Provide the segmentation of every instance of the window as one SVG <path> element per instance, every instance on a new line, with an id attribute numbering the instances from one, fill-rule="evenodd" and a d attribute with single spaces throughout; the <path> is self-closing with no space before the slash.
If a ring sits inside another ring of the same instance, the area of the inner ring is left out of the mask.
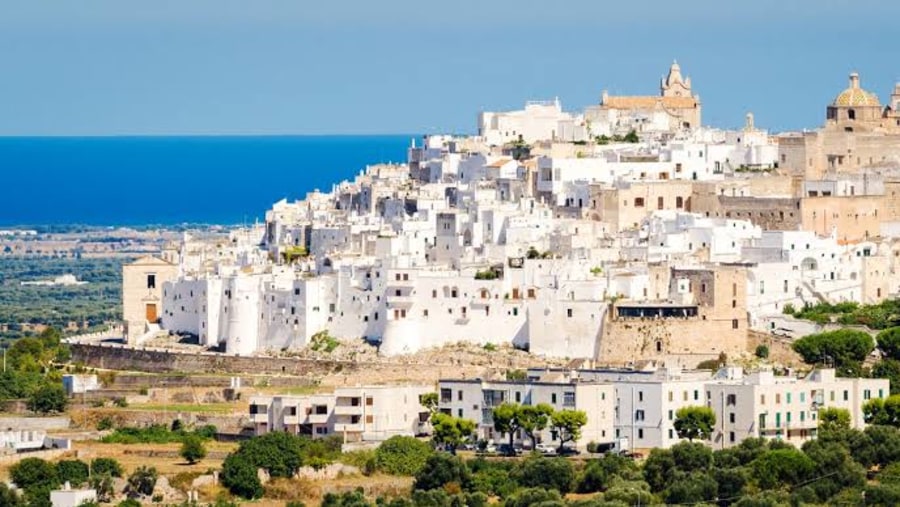
<path id="1" fill-rule="evenodd" d="M 786 403 L 789 404 L 792 402 L 792 393 L 788 392 L 787 394 L 786 392 Z"/>
<path id="2" fill-rule="evenodd" d="M 516 393 L 515 391 L 515 402 L 517 403 L 521 403 L 521 392 L 517 391 Z"/>
<path id="3" fill-rule="evenodd" d="M 674 392 L 670 391 L 668 393 L 668 401 L 673 401 L 673 393 Z"/>
<path id="4" fill-rule="evenodd" d="M 464 409 L 460 408 L 457 413 L 458 413 L 457 417 L 462 418 L 463 416 L 463 410 Z"/>
<path id="5" fill-rule="evenodd" d="M 568 310 L 567 308 L 567 317 L 570 318 L 573 316 L 573 311 L 570 307 Z"/>
<path id="6" fill-rule="evenodd" d="M 643 393 L 642 391 L 638 391 L 638 401 L 643 402 Z"/>
<path id="7" fill-rule="evenodd" d="M 775 402 L 776 404 L 780 404 L 781 402 L 781 395 L 780 393 L 776 393 L 775 396 Z"/>
<path id="8" fill-rule="evenodd" d="M 676 208 L 678 209 L 682 209 L 683 207 L 683 199 L 681 196 L 677 196 L 676 199 Z"/>
<path id="9" fill-rule="evenodd" d="M 154 274 L 148 274 L 147 277 L 147 288 L 150 289 L 155 289 L 156 287 L 156 275 Z"/>
<path id="10" fill-rule="evenodd" d="M 564 393 L 563 394 L 563 406 L 574 407 L 575 405 L 575 393 L 573 392 L 566 392 Z"/>
<path id="11" fill-rule="evenodd" d="M 557 395 L 556 393 L 552 393 L 551 396 L 551 402 L 552 404 L 556 404 L 557 402 Z"/>
<path id="12" fill-rule="evenodd" d="M 463 401 L 463 392 L 462 390 L 458 390 L 457 400 L 459 401 Z"/>
<path id="13" fill-rule="evenodd" d="M 673 429 L 670 428 L 668 431 L 668 437 L 669 439 L 673 439 L 674 438 L 674 434 Z"/>
<path id="14" fill-rule="evenodd" d="M 366 400 L 366 406 L 372 406 L 373 404 L 373 397 L 367 397 Z"/>
<path id="15" fill-rule="evenodd" d="M 657 209 L 659 210 L 663 210 L 664 208 L 664 198 L 661 196 L 659 196 L 657 200 Z"/>
<path id="16" fill-rule="evenodd" d="M 735 329 L 739 329 L 739 320 L 737 319 L 733 319 L 732 322 L 732 328 Z"/>
<path id="17" fill-rule="evenodd" d="M 635 198 L 634 202 L 634 206 L 637 207 L 644 207 L 644 199 L 639 197 L 640 198 Z"/>
<path id="18" fill-rule="evenodd" d="M 729 438 L 730 442 L 735 442 L 736 439 L 735 432 L 731 431 L 729 434 Z"/>
<path id="19" fill-rule="evenodd" d="M 848 401 L 849 399 L 849 394 L 847 390 L 844 390 L 843 393 L 843 399 L 844 401 Z"/>
<path id="20" fill-rule="evenodd" d="M 448 403 L 452 401 L 452 390 L 448 388 L 444 388 L 440 389 L 440 402 L 443 403 Z"/>
<path id="21" fill-rule="evenodd" d="M 639 428 L 637 434 L 637 438 L 639 439 L 643 439 L 644 437 L 644 430 L 641 428 Z"/>
<path id="22" fill-rule="evenodd" d="M 674 411 L 670 409 L 669 411 L 668 409 L 668 420 L 670 420 L 670 421 L 674 420 Z"/>
<path id="23" fill-rule="evenodd" d="M 699 390 L 694 390 L 693 395 L 694 402 L 699 400 Z"/>
<path id="24" fill-rule="evenodd" d="M 432 297 L 435 298 L 437 297 L 437 290 L 432 290 Z"/>
<path id="25" fill-rule="evenodd" d="M 871 399 L 871 391 L 867 389 L 863 391 L 863 398 L 864 400 L 868 400 Z"/>
<path id="26" fill-rule="evenodd" d="M 366 416 L 365 421 L 367 424 L 371 424 L 374 422 L 374 418 L 373 415 L 369 414 L 367 415 Z"/>
<path id="27" fill-rule="evenodd" d="M 643 410 L 636 410 L 635 413 L 635 421 L 644 421 L 645 419 L 645 411 Z"/>
<path id="28" fill-rule="evenodd" d="M 736 416 L 735 413 L 731 412 L 733 413 L 729 413 L 729 422 L 733 424 L 734 424 L 736 420 Z"/>

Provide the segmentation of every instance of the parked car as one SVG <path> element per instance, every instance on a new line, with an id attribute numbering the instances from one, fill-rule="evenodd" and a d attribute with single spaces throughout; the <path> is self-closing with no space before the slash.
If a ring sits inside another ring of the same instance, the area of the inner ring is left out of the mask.
<path id="1" fill-rule="evenodd" d="M 510 444 L 506 443 L 504 444 L 500 444 L 496 449 L 499 454 L 508 456 L 521 455 L 522 453 L 522 449 L 518 447 L 514 446 L 510 446 Z"/>
<path id="2" fill-rule="evenodd" d="M 551 455 L 556 453 L 556 448 L 550 445 L 541 443 L 535 446 L 535 450 L 543 454 L 547 455 Z"/>
<path id="3" fill-rule="evenodd" d="M 561 456 L 572 455 L 576 455 L 580 454 L 580 452 L 577 448 L 563 446 L 563 447 L 556 450 L 557 454 Z"/>

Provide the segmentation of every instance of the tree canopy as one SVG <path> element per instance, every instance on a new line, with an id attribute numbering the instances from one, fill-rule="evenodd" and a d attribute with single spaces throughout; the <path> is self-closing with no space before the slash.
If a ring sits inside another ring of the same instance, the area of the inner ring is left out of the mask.
<path id="1" fill-rule="evenodd" d="M 816 364 L 825 361 L 833 361 L 834 366 L 841 375 L 858 376 L 862 370 L 862 362 L 874 349 L 875 344 L 871 336 L 864 332 L 851 329 L 842 329 L 820 333 L 808 335 L 796 341 L 792 345 L 793 350 L 799 354 L 807 364 Z"/>
<path id="2" fill-rule="evenodd" d="M 713 429 L 716 423 L 716 417 L 714 412 L 711 408 L 703 406 L 687 406 L 681 408 L 676 411 L 676 418 L 674 422 L 674 428 L 680 438 L 685 438 L 691 441 L 698 439 L 706 440 L 710 438 Z"/>

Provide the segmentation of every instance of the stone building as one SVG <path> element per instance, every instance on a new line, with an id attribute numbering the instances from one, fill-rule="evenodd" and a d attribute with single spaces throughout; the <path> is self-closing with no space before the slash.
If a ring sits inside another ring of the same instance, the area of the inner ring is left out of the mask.
<path id="1" fill-rule="evenodd" d="M 742 265 L 718 265 L 709 267 L 652 269 L 649 292 L 667 294 L 666 300 L 618 301 L 608 313 L 599 347 L 597 359 L 604 364 L 628 364 L 644 359 L 676 359 L 691 367 L 705 359 L 716 357 L 723 352 L 730 356 L 737 356 L 747 350 L 747 270 Z M 709 341 L 710 336 L 718 337 L 715 341 Z"/>
<path id="2" fill-rule="evenodd" d="M 588 108 L 585 112 L 585 120 L 599 127 L 608 125 L 611 133 L 633 129 L 640 131 L 674 131 L 701 127 L 701 103 L 699 97 L 693 93 L 690 77 L 682 77 L 680 66 L 675 61 L 671 66 L 666 77 L 660 81 L 660 94 L 656 96 L 613 96 L 604 91 L 599 105 Z M 608 133 L 598 129 L 593 135 Z"/>
<path id="3" fill-rule="evenodd" d="M 779 137 L 779 167 L 786 169 L 793 175 L 814 179 L 822 179 L 828 172 L 855 173 L 880 164 L 900 161 L 900 113 L 897 108 L 900 103 L 900 85 L 895 86 L 891 98 L 891 104 L 883 109 L 877 95 L 862 88 L 859 75 L 855 72 L 850 75 L 848 88 L 840 92 L 826 108 L 825 124 L 820 130 L 784 134 Z"/>
<path id="4" fill-rule="evenodd" d="M 145 256 L 131 263 L 123 265 L 122 299 L 123 303 L 123 319 L 125 323 L 125 338 L 128 343 L 134 343 L 153 326 L 157 324 L 162 316 L 163 283 L 175 280 L 178 274 L 178 266 L 166 260 L 152 256 Z"/>

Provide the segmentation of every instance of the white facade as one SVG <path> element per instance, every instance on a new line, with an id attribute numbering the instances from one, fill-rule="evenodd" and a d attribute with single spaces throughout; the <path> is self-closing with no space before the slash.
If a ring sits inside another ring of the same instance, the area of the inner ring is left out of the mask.
<path id="1" fill-rule="evenodd" d="M 594 382 L 487 381 L 475 380 L 440 380 L 439 385 L 439 410 L 453 416 L 475 421 L 477 426 L 475 438 L 500 443 L 509 443 L 509 435 L 494 431 L 493 409 L 503 403 L 526 405 L 548 404 L 555 410 L 579 410 L 585 412 L 588 424 L 582 429 L 581 439 L 571 445 L 583 450 L 589 442 L 607 444 L 613 442 L 613 387 L 609 384 Z M 559 446 L 559 437 L 548 427 L 536 435 L 536 442 Z M 520 431 L 513 438 L 514 443 L 520 445 L 531 445 L 527 436 Z"/>
<path id="2" fill-rule="evenodd" d="M 315 437 L 334 435 L 342 436 L 345 442 L 382 441 L 396 435 L 416 436 L 424 430 L 423 422 L 427 420 L 427 409 L 420 404 L 422 394 L 433 392 L 433 388 L 425 386 L 368 386 L 370 387 L 340 388 L 333 393 L 304 396 L 257 396 L 250 399 L 249 417 L 257 436 L 272 431 L 285 431 L 295 434 L 305 434 Z"/>

